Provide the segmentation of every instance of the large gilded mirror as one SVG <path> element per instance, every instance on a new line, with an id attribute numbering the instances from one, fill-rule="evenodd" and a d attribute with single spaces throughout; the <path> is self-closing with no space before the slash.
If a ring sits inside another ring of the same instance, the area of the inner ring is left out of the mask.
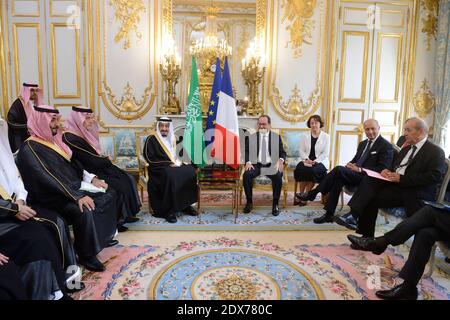
<path id="1" fill-rule="evenodd" d="M 224 40 L 232 49 L 232 54 L 229 59 L 230 72 L 236 100 L 248 98 L 247 86 L 241 72 L 242 60 L 246 55 L 247 48 L 257 35 L 261 38 L 264 27 L 256 27 L 264 17 L 257 16 L 257 12 L 266 12 L 259 8 L 266 1 L 248 0 L 203 1 L 199 0 L 165 0 L 164 10 L 166 18 L 164 22 L 166 27 L 172 34 L 179 53 L 181 57 L 181 76 L 176 92 L 183 112 L 188 100 L 189 85 L 191 70 L 191 55 L 190 48 L 194 42 L 206 37 L 211 32 L 215 33 L 219 41 Z M 210 86 L 213 81 L 214 62 L 198 59 L 197 64 L 198 69 L 203 111 L 207 111 L 210 92 Z"/>

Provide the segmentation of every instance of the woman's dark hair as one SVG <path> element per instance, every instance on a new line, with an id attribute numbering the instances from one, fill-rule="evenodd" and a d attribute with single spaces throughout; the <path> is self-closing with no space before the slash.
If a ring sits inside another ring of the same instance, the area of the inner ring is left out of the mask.
<path id="1" fill-rule="evenodd" d="M 320 128 L 323 128 L 324 127 L 324 123 L 320 116 L 318 115 L 313 115 L 308 119 L 307 123 L 307 127 L 310 128 L 311 128 L 310 122 L 312 121 L 310 120 L 314 120 L 320 123 Z"/>

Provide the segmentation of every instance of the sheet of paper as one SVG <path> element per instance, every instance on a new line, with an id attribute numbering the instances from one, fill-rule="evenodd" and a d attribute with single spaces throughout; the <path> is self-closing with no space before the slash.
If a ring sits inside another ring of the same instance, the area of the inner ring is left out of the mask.
<path id="1" fill-rule="evenodd" d="M 81 184 L 80 190 L 89 192 L 94 193 L 104 193 L 107 191 L 103 188 L 99 188 L 90 183 L 89 183 L 82 181 Z"/>
<path id="2" fill-rule="evenodd" d="M 391 182 L 390 180 L 384 177 L 379 173 L 368 169 L 363 168 L 363 171 L 366 172 L 368 176 L 378 179 L 387 181 Z"/>

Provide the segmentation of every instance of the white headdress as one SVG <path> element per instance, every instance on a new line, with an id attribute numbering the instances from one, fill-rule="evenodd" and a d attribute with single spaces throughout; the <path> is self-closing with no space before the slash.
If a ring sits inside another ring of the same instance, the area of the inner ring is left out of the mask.
<path id="1" fill-rule="evenodd" d="M 175 161 L 177 157 L 176 156 L 176 138 L 174 132 L 173 124 L 171 119 L 167 117 L 162 117 L 157 121 L 156 128 L 156 133 L 158 137 L 158 141 L 159 139 L 164 145 L 164 146 L 170 153 L 172 160 Z M 160 131 L 159 127 L 160 123 L 169 123 L 169 132 L 167 137 L 163 137 Z"/>
<path id="2" fill-rule="evenodd" d="M 17 200 L 26 200 L 27 194 L 13 157 L 8 138 L 8 128 L 7 123 L 4 119 L 0 117 L 0 186 L 8 195 L 2 195 L 3 197 L 10 196 L 14 193 L 16 194 Z"/>

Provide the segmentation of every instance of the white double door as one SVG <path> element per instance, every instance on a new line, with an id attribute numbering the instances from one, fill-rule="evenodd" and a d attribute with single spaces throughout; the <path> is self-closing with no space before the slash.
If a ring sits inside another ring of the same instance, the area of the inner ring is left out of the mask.
<path id="1" fill-rule="evenodd" d="M 369 1 L 343 1 L 336 1 L 337 22 L 335 26 L 335 69 L 333 84 L 333 136 L 335 140 L 332 159 L 334 165 L 342 165 L 351 160 L 355 153 L 358 143 L 365 138 L 362 125 L 363 121 L 369 118 L 375 118 L 380 122 L 382 136 L 394 143 L 400 132 L 401 122 L 404 116 L 408 66 L 412 26 L 410 18 L 413 6 L 412 1 L 398 1 L 397 4 Z"/>
<path id="2" fill-rule="evenodd" d="M 83 26 L 82 12 L 85 0 L 8 0 L 1 1 L 2 11 L 2 21 L 5 32 L 7 59 L 8 96 L 10 104 L 18 95 L 23 82 L 32 83 L 38 83 L 44 90 L 45 103 L 59 107 L 67 107 L 85 104 L 87 95 L 85 63 L 85 34 Z M 67 108 L 60 108 L 64 112 L 71 109 Z"/>

